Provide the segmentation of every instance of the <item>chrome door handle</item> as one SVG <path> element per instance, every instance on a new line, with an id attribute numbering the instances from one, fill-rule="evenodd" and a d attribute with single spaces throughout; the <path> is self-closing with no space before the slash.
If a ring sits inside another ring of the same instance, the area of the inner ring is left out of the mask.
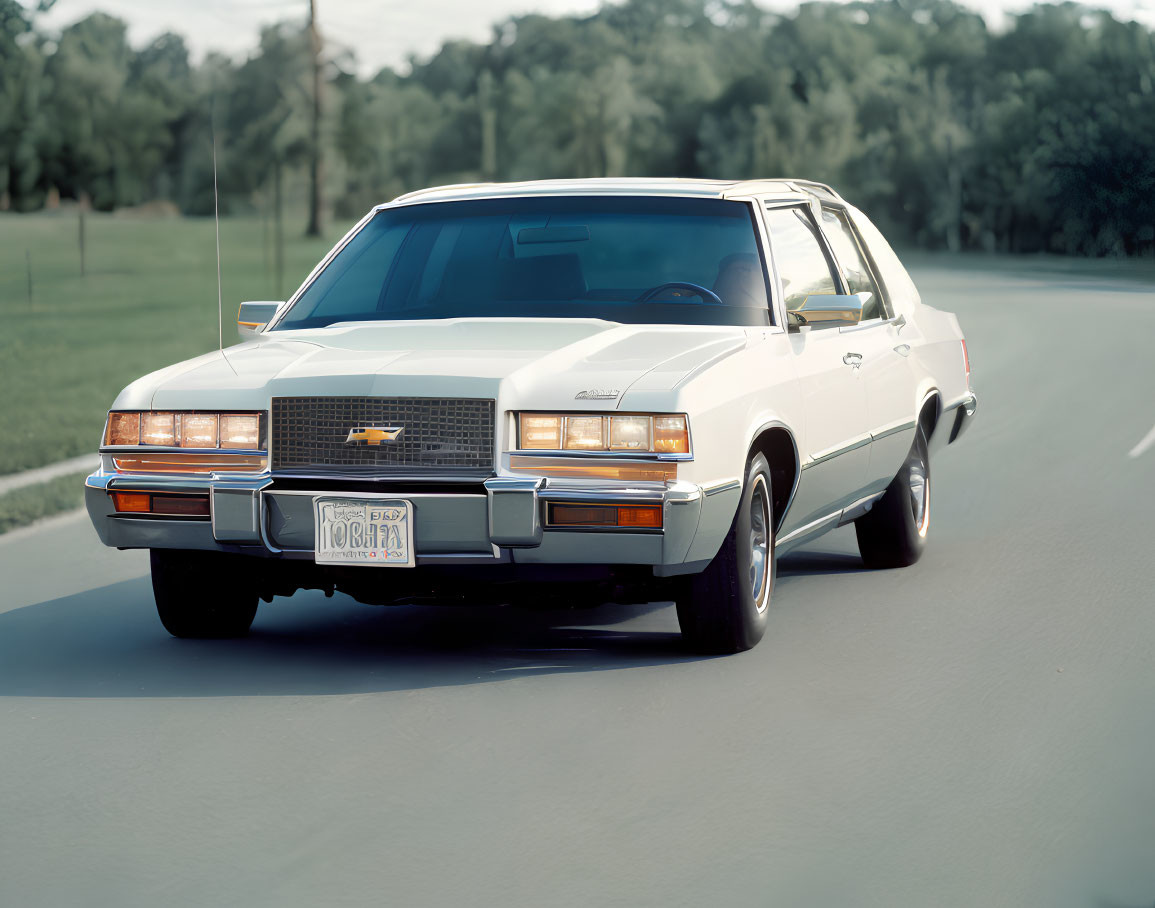
<path id="1" fill-rule="evenodd" d="M 850 365 L 856 369 L 860 368 L 863 358 L 861 354 L 849 352 L 844 355 L 842 359 L 845 364 Z"/>

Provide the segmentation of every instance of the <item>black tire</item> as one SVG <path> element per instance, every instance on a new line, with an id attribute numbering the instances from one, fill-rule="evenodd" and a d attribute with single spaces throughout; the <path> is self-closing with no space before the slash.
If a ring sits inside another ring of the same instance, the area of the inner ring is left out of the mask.
<path id="1" fill-rule="evenodd" d="M 765 457 L 757 453 L 748 463 L 739 507 L 730 530 L 716 556 L 703 572 L 681 579 L 676 592 L 677 615 L 685 644 L 694 651 L 713 654 L 730 654 L 750 649 L 759 642 L 765 632 L 768 609 L 776 573 L 771 478 Z M 759 532 L 765 540 L 759 543 Z"/>
<path id="2" fill-rule="evenodd" d="M 227 638 L 246 636 L 254 619 L 258 604 L 257 590 L 235 556 L 213 552 L 152 549 L 150 553 L 152 584 L 159 618 L 168 632 L 177 638 Z"/>
<path id="3" fill-rule="evenodd" d="M 926 546 L 930 522 L 930 493 L 931 477 L 927 441 L 921 425 L 906 460 L 880 500 L 864 515 L 855 521 L 857 539 L 863 561 L 869 568 L 890 568 L 910 566 L 919 560 Z"/>

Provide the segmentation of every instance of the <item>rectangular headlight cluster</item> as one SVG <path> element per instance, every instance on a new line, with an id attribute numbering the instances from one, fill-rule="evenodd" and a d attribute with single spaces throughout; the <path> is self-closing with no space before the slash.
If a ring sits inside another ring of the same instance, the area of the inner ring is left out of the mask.
<path id="1" fill-rule="evenodd" d="M 601 452 L 651 454 L 688 454 L 690 450 L 689 433 L 687 417 L 681 414 L 635 415 L 609 415 L 520 413 L 518 418 L 519 450 L 545 450 L 583 452 Z"/>
<path id="2" fill-rule="evenodd" d="M 262 448 L 260 412 L 239 413 L 152 411 L 113 411 L 109 415 L 104 438 L 104 446 L 157 446 L 193 449 L 258 450 Z"/>

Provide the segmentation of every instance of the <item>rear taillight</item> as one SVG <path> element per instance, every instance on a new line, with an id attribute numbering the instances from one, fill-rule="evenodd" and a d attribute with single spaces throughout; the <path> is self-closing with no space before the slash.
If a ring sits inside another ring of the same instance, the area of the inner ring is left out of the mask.
<path id="1" fill-rule="evenodd" d="M 970 384 L 971 368 L 965 338 L 961 341 L 963 357 L 965 373 L 968 387 L 969 388 Z"/>

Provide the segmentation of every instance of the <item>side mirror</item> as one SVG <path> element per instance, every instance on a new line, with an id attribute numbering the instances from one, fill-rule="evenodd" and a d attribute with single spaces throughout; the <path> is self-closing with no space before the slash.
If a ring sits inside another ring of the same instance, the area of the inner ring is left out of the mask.
<path id="1" fill-rule="evenodd" d="M 238 333 L 245 340 L 259 335 L 264 328 L 275 315 L 281 303 L 273 301 L 250 301 L 241 303 L 238 310 L 237 319 Z"/>
<path id="2" fill-rule="evenodd" d="M 801 323 L 815 329 L 856 325 L 861 321 L 863 312 L 872 295 L 869 291 L 850 295 L 815 295 L 807 296 L 802 305 L 795 311 L 795 315 L 801 319 Z"/>
<path id="3" fill-rule="evenodd" d="M 799 310 L 787 310 L 786 314 L 787 318 L 787 329 L 789 333 L 798 333 L 804 330 L 809 330 L 810 326 L 807 322 L 806 318 Z"/>

